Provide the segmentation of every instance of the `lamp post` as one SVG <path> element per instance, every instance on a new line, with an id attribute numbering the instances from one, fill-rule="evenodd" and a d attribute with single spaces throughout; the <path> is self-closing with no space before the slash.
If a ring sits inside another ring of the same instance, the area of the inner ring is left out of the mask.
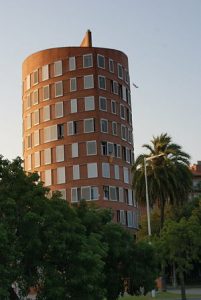
<path id="1" fill-rule="evenodd" d="M 144 167 L 145 181 L 146 195 L 146 199 L 147 215 L 148 231 L 148 235 L 150 238 L 151 234 L 151 229 L 150 214 L 150 210 L 149 197 L 148 188 L 147 177 L 147 173 L 146 162 L 150 160 L 152 160 L 159 157 L 164 156 L 164 153 L 160 153 L 162 154 L 151 156 L 146 158 L 145 156 L 144 159 Z"/>

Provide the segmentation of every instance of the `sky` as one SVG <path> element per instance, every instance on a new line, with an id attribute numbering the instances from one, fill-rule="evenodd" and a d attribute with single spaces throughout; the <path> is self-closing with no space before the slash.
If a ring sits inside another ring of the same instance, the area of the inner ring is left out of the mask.
<path id="1" fill-rule="evenodd" d="M 0 152 L 5 158 L 14 159 L 17 155 L 22 156 L 22 149 L 21 68 L 23 60 L 29 55 L 40 50 L 54 47 L 79 46 L 87 29 L 92 30 L 93 46 L 117 49 L 128 54 L 130 78 L 139 88 L 137 89 L 131 86 L 132 98 L 135 156 L 144 152 L 142 145 L 151 141 L 152 137 L 167 132 L 174 142 L 182 146 L 183 150 L 191 155 L 191 164 L 201 160 L 201 0 L 195 0 L 91 0 L 16 0 L 0 0 L 0 104 Z"/>

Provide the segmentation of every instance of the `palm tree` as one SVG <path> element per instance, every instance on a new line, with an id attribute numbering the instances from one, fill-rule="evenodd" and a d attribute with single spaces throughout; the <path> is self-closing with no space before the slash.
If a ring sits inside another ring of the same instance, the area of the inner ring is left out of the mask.
<path id="1" fill-rule="evenodd" d="M 191 173 L 189 169 L 189 161 L 190 157 L 187 153 L 183 152 L 181 146 L 180 146 L 172 142 L 172 138 L 165 133 L 153 138 L 150 145 L 148 143 L 142 146 L 148 150 L 148 154 L 142 154 L 137 157 L 132 168 L 133 176 L 133 187 L 135 191 L 136 197 L 138 200 L 142 201 L 146 199 L 145 195 L 144 158 L 148 158 L 153 156 L 153 159 L 149 159 L 146 163 L 148 187 L 150 202 L 150 206 L 157 205 L 160 207 L 160 223 L 162 229 L 164 222 L 164 215 L 165 205 L 167 202 L 174 205 L 180 205 L 187 200 L 189 191 L 191 187 Z"/>

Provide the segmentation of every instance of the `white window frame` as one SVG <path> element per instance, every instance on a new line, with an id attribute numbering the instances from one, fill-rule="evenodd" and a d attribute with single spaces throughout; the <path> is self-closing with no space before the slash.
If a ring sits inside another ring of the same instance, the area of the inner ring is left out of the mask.
<path id="1" fill-rule="evenodd" d="M 60 61 L 55 61 L 54 64 L 54 77 L 57 77 L 62 75 L 62 60 L 58 60 Z"/>
<path id="2" fill-rule="evenodd" d="M 34 152 L 34 164 L 35 168 L 40 167 L 40 151 L 36 151 L 38 152 Z"/>
<path id="3" fill-rule="evenodd" d="M 93 55 L 91 54 L 86 54 L 84 55 L 83 56 L 83 68 L 88 68 L 93 67 Z M 91 64 L 86 66 L 85 63 L 85 58 L 88 58 L 86 57 L 90 57 L 91 61 Z"/>
<path id="4" fill-rule="evenodd" d="M 69 56 L 69 71 L 73 71 L 76 70 L 76 60 L 75 56 L 71 56 L 70 58 Z"/>
<path id="5" fill-rule="evenodd" d="M 43 121 L 46 122 L 44 121 L 49 121 L 50 119 L 50 106 L 48 105 L 46 106 L 44 106 L 43 109 Z"/>
<path id="6" fill-rule="evenodd" d="M 67 134 L 68 136 L 75 135 L 76 134 L 75 129 L 75 122 L 77 121 L 70 121 L 68 122 L 67 123 Z M 72 130 L 73 131 L 70 130 L 71 128 Z"/>
<path id="7" fill-rule="evenodd" d="M 108 163 L 103 162 L 102 165 L 102 177 L 105 178 L 110 178 L 110 164 Z"/>
<path id="8" fill-rule="evenodd" d="M 102 96 L 99 96 L 99 109 L 102 111 L 107 111 L 107 98 Z M 105 102 L 105 109 L 101 107 L 101 100 L 104 100 Z"/>
<path id="9" fill-rule="evenodd" d="M 98 75 L 98 85 L 99 89 L 106 90 L 107 85 L 106 84 L 106 77 L 101 75 Z M 101 87 L 101 79 L 104 79 L 104 87 Z"/>
<path id="10" fill-rule="evenodd" d="M 106 119 L 102 119 L 100 120 L 101 126 L 101 132 L 104 133 L 108 133 L 108 120 Z M 102 126 L 103 122 L 105 122 L 106 120 L 107 126 L 107 131 L 103 131 L 103 127 Z"/>
<path id="11" fill-rule="evenodd" d="M 66 181 L 65 166 L 61 166 L 63 167 L 58 167 L 57 170 L 57 184 L 64 184 Z"/>
<path id="12" fill-rule="evenodd" d="M 63 96 L 63 82 L 62 81 L 59 81 L 55 82 L 55 98 Z M 58 93 L 57 88 L 58 87 L 60 86 L 61 84 L 61 91 L 62 92 Z"/>
<path id="13" fill-rule="evenodd" d="M 86 141 L 86 150 L 87 156 L 97 155 L 97 147 L 96 140 L 91 140 L 93 141 Z M 89 145 L 91 144 L 95 145 L 95 149 L 94 153 L 89 153 Z"/>
<path id="14" fill-rule="evenodd" d="M 114 73 L 114 60 L 113 60 L 109 58 L 109 71 L 112 73 Z M 111 67 L 112 64 L 112 69 Z"/>
<path id="15" fill-rule="evenodd" d="M 97 163 L 88 163 L 87 166 L 87 178 L 97 178 L 98 176 L 98 172 Z"/>
<path id="16" fill-rule="evenodd" d="M 58 102 L 56 103 L 55 104 L 55 118 L 60 118 L 64 116 L 63 113 L 63 102 Z"/>
<path id="17" fill-rule="evenodd" d="M 85 75 L 84 78 L 84 89 L 93 89 L 94 87 L 94 76 L 92 75 Z"/>
<path id="18" fill-rule="evenodd" d="M 119 173 L 120 169 L 119 171 L 119 165 L 116 165 L 115 163 L 114 168 L 114 178 L 117 180 L 121 179 L 120 178 L 120 171 Z"/>
<path id="19" fill-rule="evenodd" d="M 80 156 L 79 155 L 79 144 L 77 143 L 72 143 L 71 146 L 71 152 L 72 158 Z"/>
<path id="20" fill-rule="evenodd" d="M 100 54 L 97 54 L 97 66 L 102 69 L 105 69 L 105 56 Z M 103 58 L 103 66 L 100 65 L 100 63 L 99 58 Z"/>
<path id="21" fill-rule="evenodd" d="M 73 165 L 73 180 L 79 180 L 80 178 L 80 166 L 78 165 Z"/>
<path id="22" fill-rule="evenodd" d="M 112 134 L 116 136 L 117 136 L 118 130 L 117 122 L 113 121 L 112 124 Z"/>
<path id="23" fill-rule="evenodd" d="M 85 100 L 84 99 L 85 103 L 85 111 L 88 111 L 95 110 L 95 105 L 94 96 L 88 96 L 84 98 Z M 88 103 L 86 102 L 89 101 Z"/>
<path id="24" fill-rule="evenodd" d="M 39 110 L 35 110 L 33 113 L 33 124 L 34 126 L 39 124 L 40 122 L 40 111 Z"/>
<path id="25" fill-rule="evenodd" d="M 123 67 L 119 62 L 117 65 L 118 77 L 119 79 L 123 79 Z M 120 67 L 122 71 L 122 77 L 120 74 Z"/>
<path id="26" fill-rule="evenodd" d="M 117 104 L 115 100 L 111 100 L 111 113 L 113 114 L 117 114 Z M 115 112 L 113 109 L 113 104 L 114 102 Z"/>
<path id="27" fill-rule="evenodd" d="M 44 165 L 46 165 L 51 164 L 52 160 L 52 153 L 51 148 L 48 148 L 44 149 Z"/>
<path id="28" fill-rule="evenodd" d="M 129 183 L 129 169 L 127 167 L 123 167 L 123 171 L 124 183 L 130 184 Z"/>
<path id="29" fill-rule="evenodd" d="M 48 80 L 49 78 L 49 65 L 48 64 L 43 66 L 42 67 L 42 81 Z"/>
<path id="30" fill-rule="evenodd" d="M 49 186 L 52 185 L 52 170 L 50 169 L 48 169 L 44 171 L 45 181 L 45 186 Z"/>
<path id="31" fill-rule="evenodd" d="M 50 90 L 49 85 L 45 85 L 47 86 L 43 86 L 43 101 L 49 100 L 50 98 Z M 45 93 L 47 93 L 47 97 L 46 98 Z M 44 90 L 48 89 L 47 90 L 47 91 Z"/>
<path id="32" fill-rule="evenodd" d="M 75 76 L 74 78 L 70 78 L 70 92 L 78 91 L 77 90 L 77 79 Z"/>
<path id="33" fill-rule="evenodd" d="M 56 162 L 63 162 L 64 160 L 64 145 L 57 145 L 56 148 Z"/>
<path id="34" fill-rule="evenodd" d="M 39 145 L 40 143 L 40 132 L 41 131 L 37 130 L 35 131 L 34 132 L 34 147 Z"/>
<path id="35" fill-rule="evenodd" d="M 33 71 L 33 86 L 38 84 L 39 82 L 39 78 L 38 69 L 37 69 Z"/>
<path id="36" fill-rule="evenodd" d="M 70 100 L 71 102 L 70 103 L 71 109 L 71 113 L 77 113 L 77 99 L 72 99 Z"/>
<path id="37" fill-rule="evenodd" d="M 93 118 L 87 118 L 89 119 L 84 119 L 84 133 L 91 133 L 95 131 L 95 119 Z M 86 130 L 86 126 L 87 122 L 90 122 L 92 124 L 92 128 L 90 130 Z"/>
<path id="38" fill-rule="evenodd" d="M 35 89 L 32 94 L 33 95 L 32 104 L 34 105 L 38 104 L 39 100 L 39 96 L 38 89 Z"/>

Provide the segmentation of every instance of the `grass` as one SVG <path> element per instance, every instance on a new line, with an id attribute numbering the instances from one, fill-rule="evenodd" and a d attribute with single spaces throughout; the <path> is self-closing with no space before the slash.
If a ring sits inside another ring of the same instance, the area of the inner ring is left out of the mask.
<path id="1" fill-rule="evenodd" d="M 179 293 L 161 292 L 162 293 L 157 293 L 155 298 L 152 298 L 150 294 L 145 296 L 127 296 L 123 298 L 121 298 L 119 299 L 126 300 L 152 300 L 156 299 L 157 300 L 174 299 L 181 299 L 181 297 Z M 187 299 L 201 299 L 201 295 L 192 295 L 188 294 L 187 297 Z"/>

